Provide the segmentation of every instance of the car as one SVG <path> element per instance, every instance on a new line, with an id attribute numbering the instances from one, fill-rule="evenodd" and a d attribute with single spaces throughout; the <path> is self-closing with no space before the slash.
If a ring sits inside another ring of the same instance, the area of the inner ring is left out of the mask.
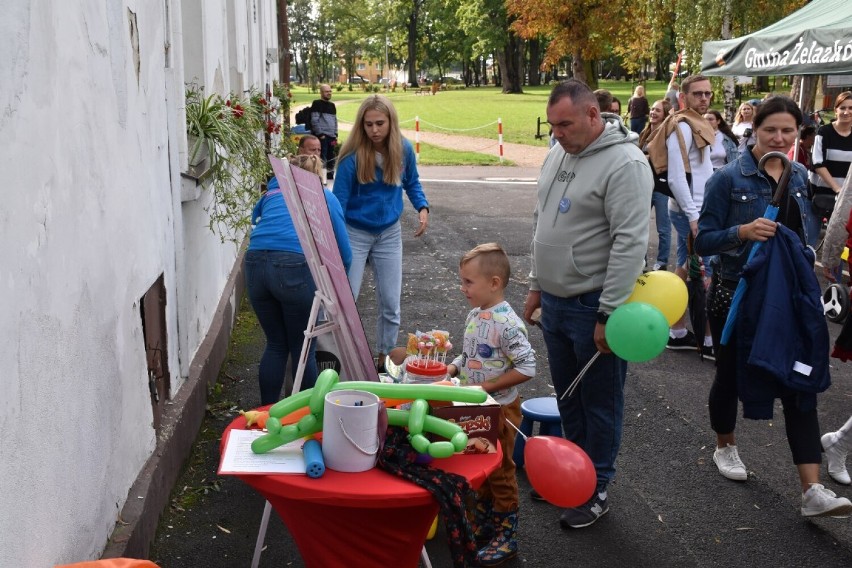
<path id="1" fill-rule="evenodd" d="M 358 75 L 354 75 L 349 78 L 349 83 L 354 84 L 370 84 L 369 80 L 366 79 Z"/>

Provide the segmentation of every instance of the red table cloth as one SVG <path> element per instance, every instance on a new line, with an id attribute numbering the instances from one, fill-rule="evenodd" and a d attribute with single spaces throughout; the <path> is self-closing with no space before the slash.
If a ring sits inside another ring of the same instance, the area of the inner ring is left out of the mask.
<path id="1" fill-rule="evenodd" d="M 438 505 L 429 492 L 414 484 L 375 468 L 361 473 L 344 473 L 327 469 L 321 478 L 313 479 L 303 475 L 237 475 L 240 479 L 255 489 L 267 499 L 289 529 L 308 568 L 417 567 L 422 547 L 432 523 L 438 512 Z M 435 460 L 431 466 L 464 476 L 474 489 L 478 488 L 490 473 L 498 467 L 503 457 L 499 445 L 497 454 L 455 455 L 449 458 Z M 222 449 L 229 429 L 245 429 L 245 419 L 241 415 L 230 424 L 222 438 Z"/>

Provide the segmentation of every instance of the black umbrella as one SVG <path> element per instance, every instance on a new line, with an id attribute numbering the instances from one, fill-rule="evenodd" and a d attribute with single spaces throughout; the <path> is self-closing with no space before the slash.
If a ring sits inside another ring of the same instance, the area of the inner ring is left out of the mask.
<path id="1" fill-rule="evenodd" d="M 702 258 L 694 250 L 694 237 L 690 231 L 687 241 L 688 252 L 687 271 L 688 311 L 693 331 L 697 339 L 698 350 L 703 361 L 703 353 L 701 349 L 707 321 L 706 310 L 706 291 L 704 283 L 704 268 Z"/>

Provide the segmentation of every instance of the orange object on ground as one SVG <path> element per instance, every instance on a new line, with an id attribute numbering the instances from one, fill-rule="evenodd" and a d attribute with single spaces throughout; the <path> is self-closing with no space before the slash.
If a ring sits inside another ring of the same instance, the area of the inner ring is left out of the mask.
<path id="1" fill-rule="evenodd" d="M 53 568 L 159 568 L 159 565 L 147 560 L 124 558 L 113 558 L 91 561 L 85 561 L 71 564 L 57 565 Z"/>

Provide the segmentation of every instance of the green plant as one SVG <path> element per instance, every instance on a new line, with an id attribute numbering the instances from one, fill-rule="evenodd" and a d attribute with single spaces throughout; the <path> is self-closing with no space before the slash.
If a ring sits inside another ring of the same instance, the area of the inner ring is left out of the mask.
<path id="1" fill-rule="evenodd" d="M 271 169 L 267 157 L 267 152 L 275 153 L 274 149 L 268 147 L 264 133 L 273 134 L 279 126 L 278 117 L 279 109 L 273 108 L 265 98 L 254 94 L 245 100 L 232 96 L 226 99 L 215 93 L 205 97 L 198 85 L 188 85 L 186 91 L 186 114 L 187 134 L 190 139 L 189 156 L 191 161 L 202 148 L 208 148 L 210 164 L 209 186 L 213 194 L 212 202 L 207 211 L 210 217 L 210 228 L 224 240 L 239 241 L 250 225 L 250 213 L 253 205 L 260 195 L 261 186 L 271 176 Z"/>

